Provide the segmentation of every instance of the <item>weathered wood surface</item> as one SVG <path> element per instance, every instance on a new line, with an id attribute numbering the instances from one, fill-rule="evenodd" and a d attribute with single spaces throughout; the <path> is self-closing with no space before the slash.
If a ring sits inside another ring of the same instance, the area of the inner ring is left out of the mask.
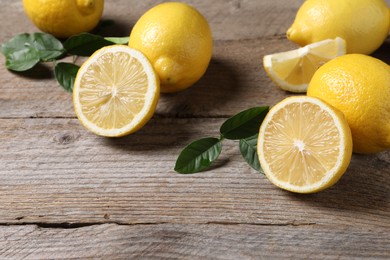
<path id="1" fill-rule="evenodd" d="M 173 166 L 180 149 L 198 137 L 217 136 L 220 124 L 228 117 L 251 106 L 274 104 L 290 94 L 276 88 L 263 71 L 261 59 L 265 55 L 297 47 L 285 39 L 284 34 L 302 1 L 277 0 L 269 1 L 255 1 L 196 0 L 186 1 L 197 7 L 210 20 L 215 42 L 212 62 L 205 76 L 192 88 L 180 93 L 162 96 L 155 117 L 140 131 L 133 135 L 118 139 L 109 139 L 96 136 L 83 129 L 75 118 L 70 95 L 64 92 L 53 79 L 50 65 L 39 67 L 31 72 L 20 74 L 11 73 L 0 65 L 0 259 L 102 258 L 107 259 L 132 258 L 193 258 L 228 259 L 291 258 L 390 258 L 390 152 L 367 156 L 354 155 L 350 167 L 338 184 L 323 192 L 311 195 L 297 195 L 275 188 L 267 179 L 250 168 L 241 158 L 237 142 L 225 141 L 221 156 L 212 170 L 196 175 L 181 175 L 174 173 Z M 119 0 L 106 2 L 104 19 L 113 19 L 117 24 L 106 33 L 117 36 L 128 35 L 132 26 L 141 14 L 159 1 L 139 1 Z M 1 43 L 18 33 L 37 31 L 24 15 L 21 1 L 0 0 Z M 390 39 L 374 55 L 390 63 Z"/>
<path id="2" fill-rule="evenodd" d="M 0 119 L 0 139 L 3 168 L 1 172 L 0 200 L 4 206 L 0 211 L 0 219 L 7 223 L 97 223 L 112 222 L 125 224 L 170 222 L 179 223 L 205 223 L 214 222 L 268 224 L 306 223 L 319 224 L 355 225 L 390 228 L 390 209 L 388 192 L 390 187 L 390 153 L 384 153 L 374 156 L 354 156 L 351 166 L 346 174 L 336 186 L 319 194 L 309 195 L 296 195 L 275 188 L 267 179 L 250 168 L 240 156 L 237 142 L 225 141 L 221 158 L 217 162 L 218 167 L 208 172 L 192 175 L 175 175 L 173 168 L 178 151 L 192 140 L 201 136 L 216 136 L 223 119 L 154 119 L 139 133 L 120 139 L 108 139 L 96 136 L 84 130 L 75 119 L 35 119 Z"/>
<path id="3" fill-rule="evenodd" d="M 5 258 L 34 259 L 54 259 L 58 258 L 69 259 L 194 259 L 321 259 L 344 259 L 348 258 L 383 259 L 388 258 L 389 252 L 385 243 L 388 239 L 388 233 L 381 228 L 365 229 L 354 227 L 317 226 L 313 225 L 293 226 L 230 225 L 212 224 L 202 225 L 186 224 L 127 225 L 105 224 L 101 225 L 67 229 L 56 229 L 34 226 L 0 227 L 0 231 L 4 238 L 0 243 L 0 254 Z M 14 247 L 7 247 L 12 243 Z"/>

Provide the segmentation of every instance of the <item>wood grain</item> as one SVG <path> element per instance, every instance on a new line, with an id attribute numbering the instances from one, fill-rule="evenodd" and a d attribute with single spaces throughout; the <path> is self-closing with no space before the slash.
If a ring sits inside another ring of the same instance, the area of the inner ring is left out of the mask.
<path id="1" fill-rule="evenodd" d="M 197 8 L 205 17 L 209 22 L 211 26 L 214 40 L 221 40 L 253 39 L 268 36 L 285 34 L 285 31 L 292 22 L 295 16 L 296 11 L 305 0 L 284 0 L 262 1 L 234 0 L 214 0 L 212 3 L 207 0 L 184 0 L 183 2 L 187 3 Z M 129 35 L 133 26 L 142 14 L 157 4 L 165 1 L 157 0 L 132 1 L 126 0 L 117 0 L 114 4 L 110 1 L 106 1 L 105 7 L 102 20 L 114 20 L 115 24 L 102 31 L 106 34 L 116 36 L 125 36 Z M 4 29 L 0 36 L 0 42 L 12 37 L 16 34 L 26 32 L 35 32 L 39 30 L 34 27 L 24 13 L 22 1 L 6 0 L 0 0 L 2 20 L 1 27 Z"/>
<path id="2" fill-rule="evenodd" d="M 356 227 L 343 227 L 310 225 L 302 226 L 220 225 L 216 224 L 202 225 L 159 224 L 155 225 L 137 225 L 127 226 L 111 224 L 105 224 L 74 229 L 51 229 L 39 227 L 33 225 L 21 226 L 0 227 L 0 233 L 4 236 L 0 243 L 0 255 L 5 258 L 10 257 L 21 259 L 270 259 L 289 259 L 298 257 L 304 259 L 387 259 L 390 253 L 390 237 L 387 231 L 379 228 L 363 229 Z"/>
<path id="3" fill-rule="evenodd" d="M 162 96 L 153 119 L 136 134 L 117 139 L 109 139 L 95 136 L 81 127 L 73 111 L 71 95 L 61 89 L 53 77 L 52 63 L 43 64 L 26 73 L 12 73 L 0 65 L 0 259 L 217 259 L 322 258 L 327 259 L 364 258 L 387 259 L 390 255 L 390 152 L 367 156 L 354 155 L 348 171 L 336 185 L 318 194 L 306 195 L 293 194 L 276 188 L 263 176 L 251 169 L 242 159 L 236 142 L 225 140 L 222 154 L 211 170 L 195 175 L 179 175 L 173 171 L 174 163 L 181 149 L 190 142 L 200 137 L 217 136 L 220 125 L 228 117 L 246 108 L 261 105 L 273 105 L 291 94 L 278 89 L 265 74 L 262 65 L 263 55 L 297 48 L 283 36 L 304 0 L 281 0 L 265 1 L 243 0 L 192 0 L 187 2 L 198 8 L 210 22 L 214 39 L 213 59 L 205 75 L 196 85 L 184 92 Z M 112 19 L 116 23 L 105 29 L 104 34 L 108 36 L 126 36 L 142 13 L 160 1 L 107 0 L 103 20 Z M 19 33 L 38 31 L 23 13 L 22 1 L 0 0 L 0 43 Z M 372 55 L 390 63 L 390 38 Z M 0 55 L 0 63 L 4 63 L 4 57 Z M 85 59 L 77 59 L 80 65 Z"/>
<path id="4" fill-rule="evenodd" d="M 76 119 L 30 119 L 0 120 L 0 153 L 2 157 L 0 200 L 3 206 L 0 210 L 0 220 L 4 223 L 101 223 L 112 222 L 125 224 L 140 223 L 207 223 L 211 222 L 226 223 L 280 224 L 297 223 L 312 223 L 342 226 L 379 227 L 390 228 L 390 200 L 388 191 L 390 187 L 390 152 L 371 156 L 354 156 L 348 172 L 336 186 L 318 194 L 308 195 L 297 195 L 283 191 L 273 186 L 264 176 L 257 173 L 246 164 L 239 153 L 238 143 L 226 140 L 222 154 L 213 170 L 201 174 L 181 175 L 173 171 L 175 160 L 181 148 L 194 139 L 203 136 L 218 136 L 218 129 L 224 119 L 153 119 L 146 127 L 136 134 L 121 139 L 108 139 L 96 136 L 84 130 Z"/>

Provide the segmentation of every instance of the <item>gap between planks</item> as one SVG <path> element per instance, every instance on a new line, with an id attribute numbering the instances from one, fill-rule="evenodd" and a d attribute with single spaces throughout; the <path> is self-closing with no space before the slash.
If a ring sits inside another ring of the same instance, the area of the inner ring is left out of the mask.
<path id="1" fill-rule="evenodd" d="M 74 229 L 94 226 L 105 225 L 109 224 L 121 226 L 136 226 L 143 225 L 147 226 L 156 225 L 202 225 L 212 225 L 235 226 L 241 225 L 254 226 L 270 226 L 268 227 L 276 226 L 274 227 L 292 226 L 296 227 L 303 226 L 308 226 L 317 225 L 317 223 L 311 222 L 298 222 L 274 223 L 260 223 L 238 222 L 226 222 L 214 221 L 202 223 L 203 222 L 195 223 L 183 223 L 161 222 L 150 222 L 128 223 L 110 221 L 105 222 L 101 222 L 79 223 L 74 222 L 70 223 L 66 222 L 57 223 L 39 222 L 33 222 L 11 223 L 0 223 L 0 227 L 25 226 L 36 226 L 40 228 L 57 229 Z"/>

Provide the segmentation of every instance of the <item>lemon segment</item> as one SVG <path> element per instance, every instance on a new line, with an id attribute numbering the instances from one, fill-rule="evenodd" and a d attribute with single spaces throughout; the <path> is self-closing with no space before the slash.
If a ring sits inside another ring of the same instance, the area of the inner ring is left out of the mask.
<path id="1" fill-rule="evenodd" d="M 351 132 L 347 122 L 342 113 L 319 99 L 305 96 L 296 96 L 287 98 L 273 107 L 267 115 L 260 128 L 257 149 L 260 163 L 268 179 L 277 186 L 283 189 L 299 193 L 311 193 L 320 191 L 333 185 L 339 180 L 346 170 L 350 162 L 352 153 L 352 141 Z"/>
<path id="2" fill-rule="evenodd" d="M 159 96 L 159 82 L 151 64 L 142 53 L 129 47 L 120 45 L 116 45 L 103 48 L 94 53 L 82 66 L 79 70 L 74 84 L 73 95 L 74 108 L 77 116 L 81 123 L 88 129 L 96 134 L 111 137 L 117 137 L 126 135 L 134 132 L 141 128 L 152 116 L 155 110 Z"/>
<path id="3" fill-rule="evenodd" d="M 302 93 L 306 92 L 309 83 L 312 77 L 319 67 L 335 57 L 343 55 L 346 53 L 346 48 L 345 41 L 339 37 L 334 39 L 328 39 L 320 42 L 314 43 L 298 49 L 264 56 L 263 61 L 263 65 L 265 70 L 269 76 L 281 89 L 292 92 L 298 93 Z"/>

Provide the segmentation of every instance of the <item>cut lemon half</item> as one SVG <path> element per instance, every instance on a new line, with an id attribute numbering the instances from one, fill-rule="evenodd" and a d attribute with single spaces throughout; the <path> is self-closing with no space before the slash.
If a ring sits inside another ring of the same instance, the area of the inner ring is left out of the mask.
<path id="1" fill-rule="evenodd" d="M 120 137 L 135 132 L 145 125 L 152 116 L 156 108 L 159 97 L 160 90 L 158 78 L 152 66 L 146 57 L 140 52 L 127 46 L 121 45 L 115 45 L 102 48 L 94 53 L 81 67 L 78 72 L 74 83 L 73 96 L 74 110 L 80 122 L 89 130 L 98 135 L 110 137 Z"/>
<path id="2" fill-rule="evenodd" d="M 309 82 L 317 69 L 328 61 L 338 56 L 344 55 L 346 52 L 346 46 L 345 41 L 341 38 L 336 38 L 334 39 L 329 39 L 307 45 L 301 48 L 289 51 L 264 56 L 263 63 L 265 70 L 269 76 L 281 89 L 292 92 L 299 93 L 306 93 Z"/>
<path id="3" fill-rule="evenodd" d="M 260 163 L 268 179 L 277 186 L 283 189 L 299 193 L 311 193 L 320 191 L 333 185 L 339 180 L 349 166 L 352 153 L 352 140 L 350 128 L 343 114 L 332 106 L 319 99 L 305 96 L 294 96 L 286 99 L 274 106 L 267 115 L 260 128 L 257 148 Z"/>

